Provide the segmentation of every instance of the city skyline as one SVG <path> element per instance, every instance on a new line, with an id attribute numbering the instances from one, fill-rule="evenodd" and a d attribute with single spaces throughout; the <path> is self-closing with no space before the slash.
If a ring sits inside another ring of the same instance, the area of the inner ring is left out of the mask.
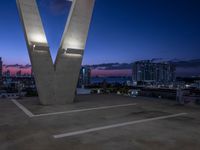
<path id="1" fill-rule="evenodd" d="M 199 122 L 200 114 L 199 110 L 200 104 L 200 0 L 93 0 L 1 0 L 0 11 L 0 39 L 1 43 L 0 50 L 0 139 L 1 143 L 0 149 L 19 150 L 55 150 L 60 149 L 87 150 L 130 150 L 134 149 L 147 150 L 166 150 L 173 149 L 196 150 L 200 145 L 200 129 Z"/>
<path id="2" fill-rule="evenodd" d="M 90 64 L 88 65 L 115 62 L 124 63 L 122 62 L 128 63 L 139 60 L 155 58 L 174 59 L 191 59 L 200 58 L 199 44 L 200 38 L 200 22 L 198 18 L 200 14 L 199 5 L 200 7 L 200 2 L 187 0 L 179 1 L 169 1 L 165 2 L 155 1 L 157 3 L 149 2 L 143 2 L 138 0 L 134 1 L 128 0 L 122 5 L 120 1 L 111 0 L 105 4 L 105 0 L 96 0 L 96 4 L 94 14 L 85 53 L 83 61 L 83 65 Z M 3 0 L 1 7 L 2 12 L 0 15 L 2 28 L 0 28 L 1 34 L 0 39 L 3 43 L 0 48 L 0 56 L 2 57 L 5 64 L 26 64 L 30 63 L 23 36 L 21 25 L 18 19 L 18 15 L 14 0 L 9 1 Z M 38 3 L 48 40 L 50 45 L 52 56 L 54 60 L 67 16 L 66 14 L 69 10 L 71 3 L 64 0 L 38 0 Z M 11 10 L 8 12 L 3 10 L 6 9 Z"/>
<path id="3" fill-rule="evenodd" d="M 91 68 L 91 76 L 94 77 L 98 76 L 101 77 L 110 77 L 128 76 L 132 76 L 132 71 L 133 63 L 106 63 L 94 65 L 87 65 L 85 66 Z M 200 74 L 200 59 L 186 60 L 188 61 L 182 60 L 168 60 L 156 59 L 152 59 L 148 61 L 151 61 L 163 63 L 171 63 L 176 66 L 176 76 L 179 77 L 186 77 L 199 76 Z M 31 72 L 31 65 L 29 64 L 24 65 L 20 64 L 14 64 L 8 65 L 4 64 L 3 67 L 3 72 L 5 75 L 5 72 L 9 70 L 11 74 L 15 76 L 17 72 L 21 71 L 22 74 L 30 74 Z"/>

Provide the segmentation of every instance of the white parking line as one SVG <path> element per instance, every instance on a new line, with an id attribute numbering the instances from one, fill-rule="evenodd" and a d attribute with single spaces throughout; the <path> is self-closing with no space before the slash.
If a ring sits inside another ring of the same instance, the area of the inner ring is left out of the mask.
<path id="1" fill-rule="evenodd" d="M 34 114 L 32 113 L 22 105 L 18 102 L 16 100 L 12 99 L 11 101 L 22 110 L 25 114 L 31 118 L 32 117 L 34 117 Z"/>
<path id="2" fill-rule="evenodd" d="M 143 123 L 148 122 L 154 121 L 167 119 L 169 118 L 173 118 L 185 115 L 187 115 L 187 113 L 180 113 L 178 114 L 177 114 L 165 116 L 158 117 L 146 119 L 140 120 L 135 121 L 127 122 L 116 124 L 105 126 L 94 128 L 83 130 L 72 132 L 62 134 L 54 135 L 53 137 L 56 139 L 67 137 L 78 135 L 89 133 L 93 132 L 98 131 L 109 129 L 120 127 L 127 126 L 135 124 Z"/>
<path id="3" fill-rule="evenodd" d="M 13 99 L 11 101 L 18 107 L 28 116 L 31 118 L 34 117 L 39 117 L 50 116 L 55 115 L 66 114 L 75 113 L 89 111 L 97 110 L 112 109 L 122 107 L 134 106 L 138 104 L 135 103 L 124 104 L 118 105 L 106 106 L 98 107 L 90 108 L 82 109 L 74 110 L 59 112 L 50 113 L 42 114 L 35 115 L 26 108 L 21 104 L 17 101 Z"/>
<path id="4" fill-rule="evenodd" d="M 131 103 L 127 104 L 119 105 L 105 106 L 92 108 L 82 109 L 76 110 L 66 111 L 60 112 L 50 113 L 44 114 L 34 115 L 34 117 L 36 117 L 49 116 L 54 115 L 67 114 L 74 113 L 83 112 L 87 111 L 100 110 L 110 109 L 122 107 L 133 106 L 138 105 L 135 103 Z"/>

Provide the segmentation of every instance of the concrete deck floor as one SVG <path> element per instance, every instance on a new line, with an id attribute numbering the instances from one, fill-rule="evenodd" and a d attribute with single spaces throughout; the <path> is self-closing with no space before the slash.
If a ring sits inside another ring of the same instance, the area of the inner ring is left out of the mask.
<path id="1" fill-rule="evenodd" d="M 17 101 L 30 111 L 35 116 L 31 117 L 27 115 L 17 106 L 10 100 L 0 100 L 0 150 L 162 150 L 200 150 L 200 106 L 177 106 L 174 102 L 166 100 L 160 100 L 156 99 L 139 97 L 137 98 L 125 97 L 114 95 L 87 95 L 85 96 L 77 96 L 75 104 L 63 106 L 46 106 L 44 107 L 38 104 L 37 98 L 25 98 Z M 88 129 L 93 129 L 106 126 L 135 121 L 139 120 L 147 120 L 147 121 L 116 127 L 94 131 L 56 139 L 54 135 L 79 131 L 84 131 Z M 75 112 L 49 115 L 45 116 L 36 116 L 40 114 L 46 114 L 56 112 L 64 112 L 72 110 L 83 110 L 89 108 L 103 108 L 101 109 L 87 110 L 79 112 Z M 148 121 L 148 119 L 164 116 L 168 116 L 181 113 L 188 113 L 184 115 L 163 119 Z M 117 106 L 112 108 L 103 106 Z M 126 105 L 127 104 L 134 104 L 132 105 Z"/>

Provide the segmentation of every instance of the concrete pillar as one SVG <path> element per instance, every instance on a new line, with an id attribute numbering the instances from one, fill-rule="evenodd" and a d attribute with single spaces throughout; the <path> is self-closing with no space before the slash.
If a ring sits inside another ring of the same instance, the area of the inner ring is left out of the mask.
<path id="1" fill-rule="evenodd" d="M 91 20 L 94 4 L 94 0 L 72 0 L 72 6 L 70 12 L 62 38 L 60 47 L 57 55 L 55 64 L 53 64 L 46 36 L 43 27 L 41 19 L 36 0 L 17 0 L 17 4 L 25 35 L 27 45 L 30 58 L 32 65 L 32 69 L 34 74 L 39 97 L 41 104 L 47 105 L 54 104 L 63 104 L 72 103 L 74 99 L 77 84 L 83 56 L 89 28 Z"/>

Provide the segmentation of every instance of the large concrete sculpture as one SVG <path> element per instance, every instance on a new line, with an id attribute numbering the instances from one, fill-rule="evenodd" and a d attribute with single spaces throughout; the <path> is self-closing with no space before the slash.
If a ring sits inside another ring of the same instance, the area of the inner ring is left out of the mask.
<path id="1" fill-rule="evenodd" d="M 74 99 L 76 88 L 77 83 L 84 51 L 91 19 L 94 5 L 94 0 L 73 0 L 70 12 L 63 35 L 56 59 L 55 64 L 53 63 L 50 52 L 46 36 L 43 27 L 41 19 L 37 5 L 36 0 L 17 0 L 17 4 L 20 16 L 23 26 L 28 49 L 29 54 L 32 65 L 32 69 L 34 74 L 40 101 L 43 105 L 72 103 Z"/>

